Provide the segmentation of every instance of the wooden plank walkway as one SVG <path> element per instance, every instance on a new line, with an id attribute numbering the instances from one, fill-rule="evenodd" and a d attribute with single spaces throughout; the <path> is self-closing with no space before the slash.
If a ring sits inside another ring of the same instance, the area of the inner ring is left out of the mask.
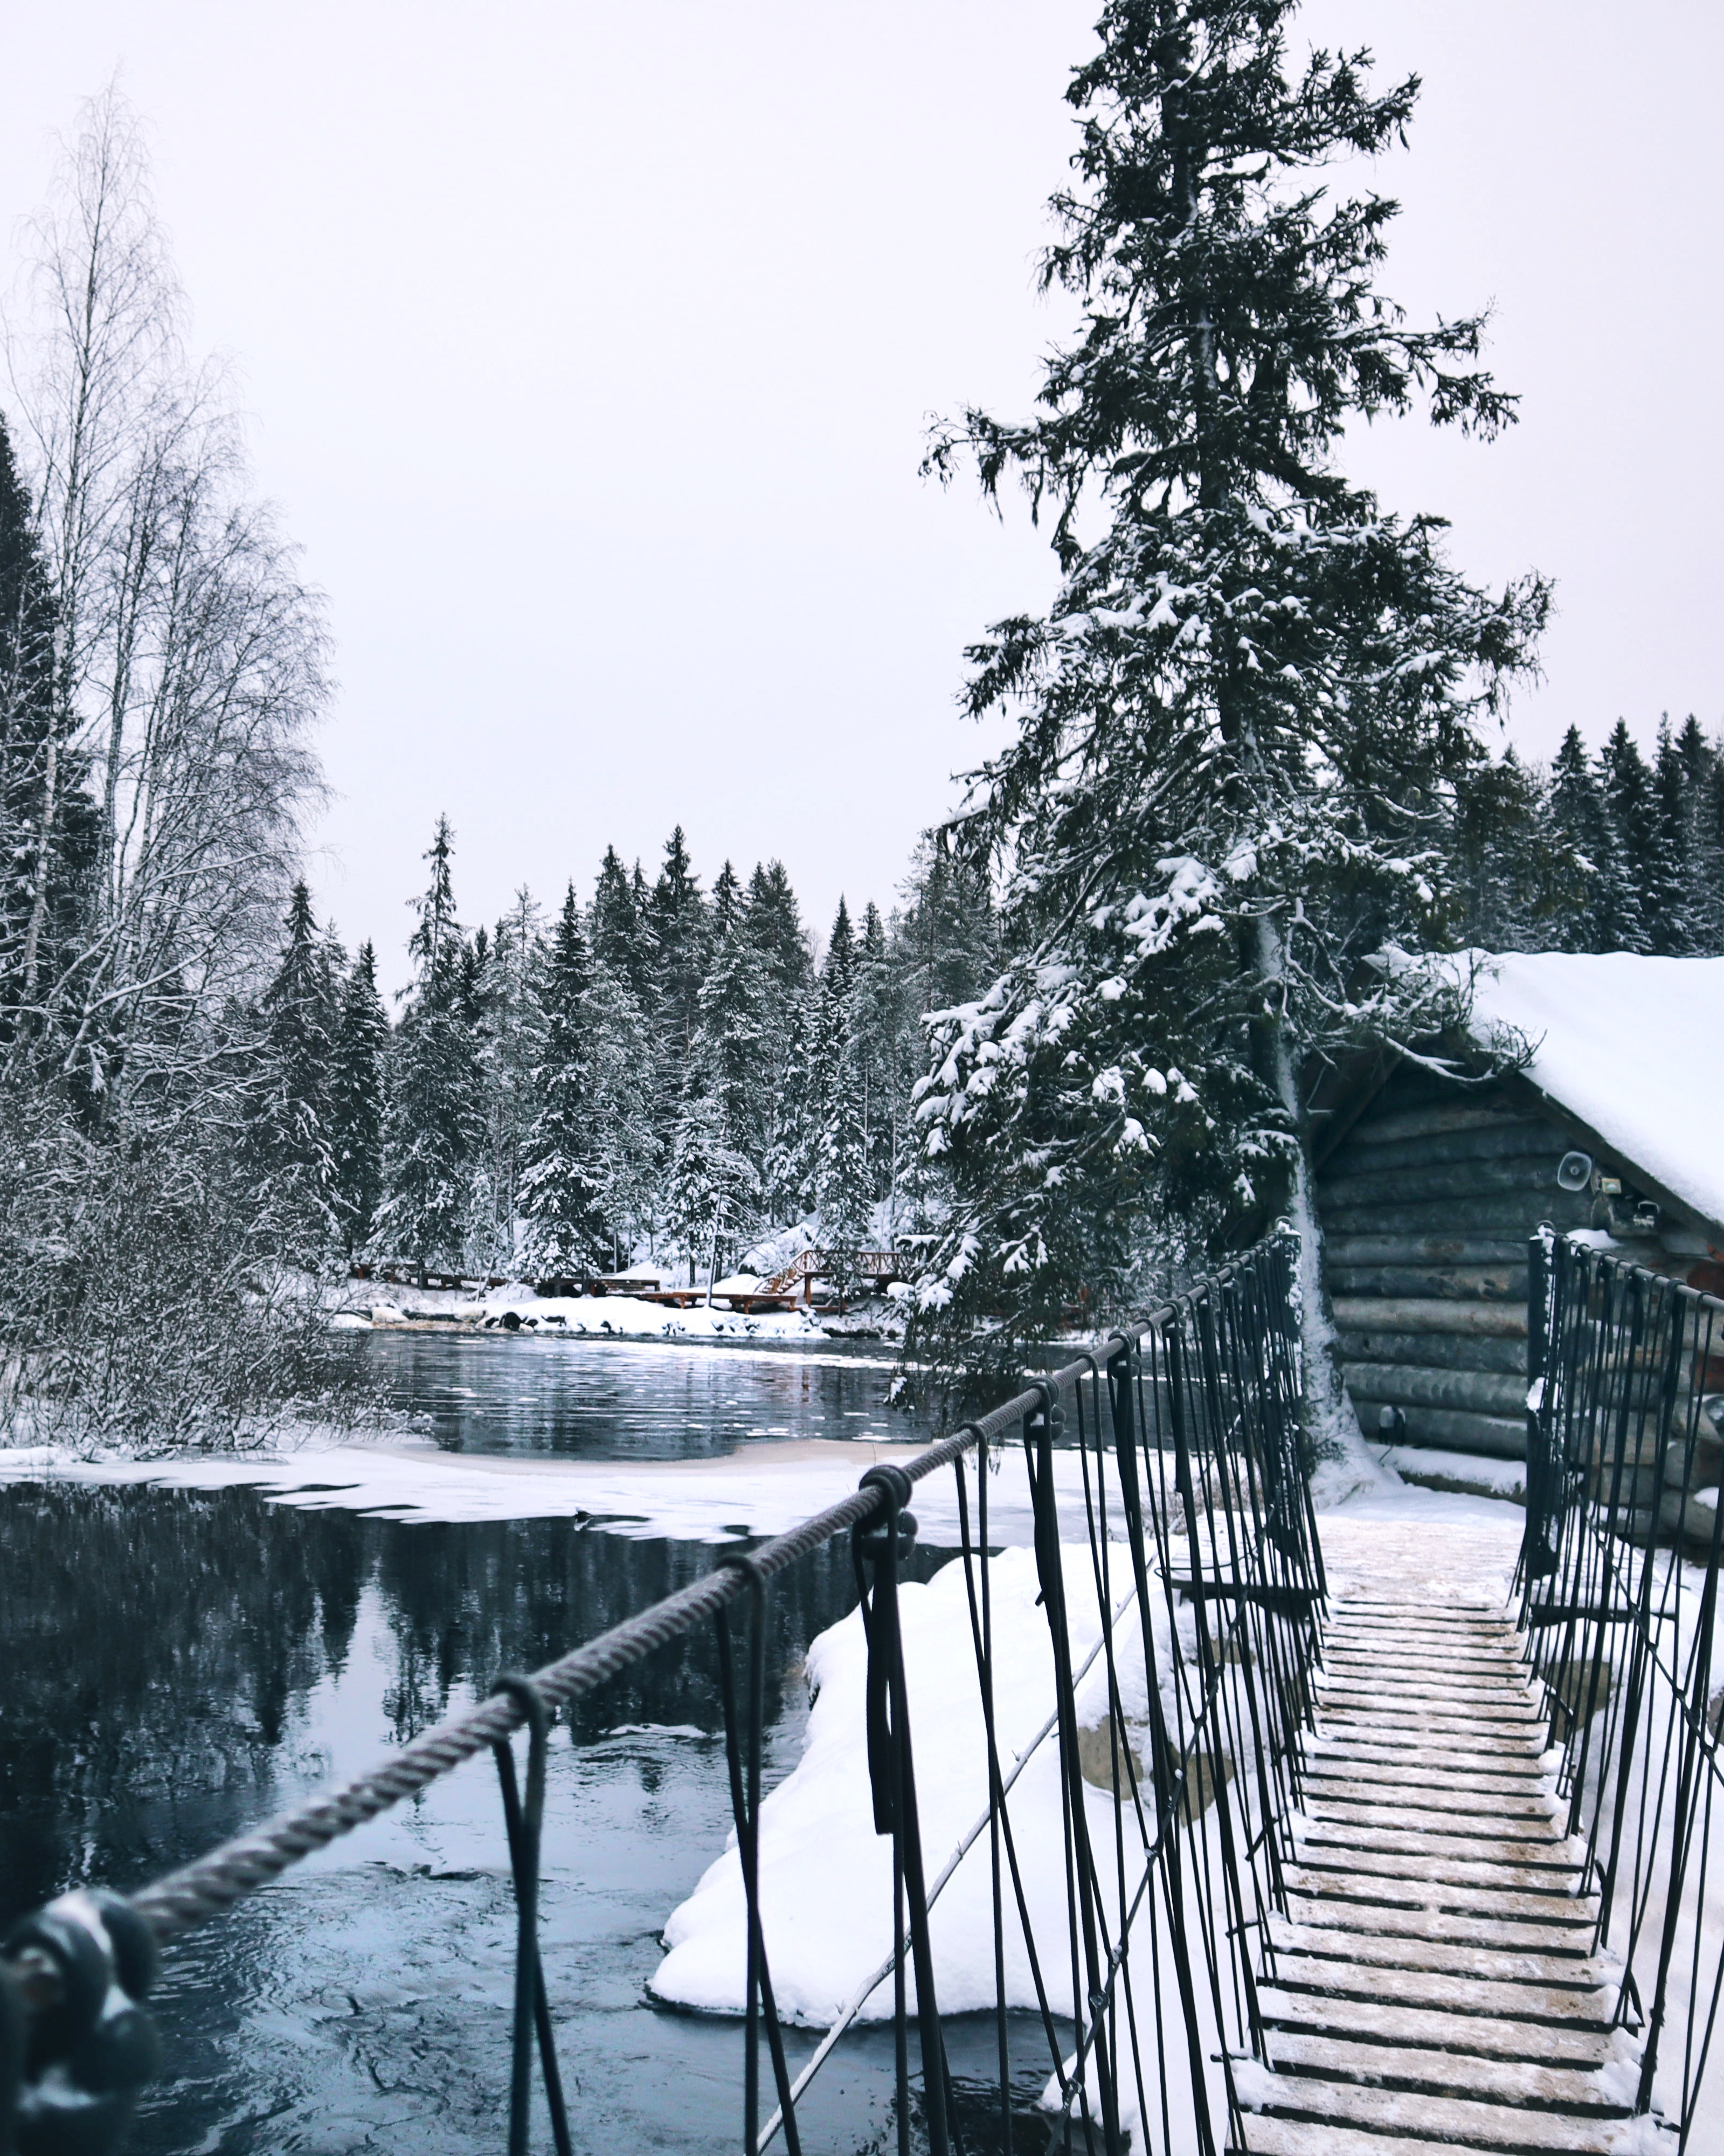
<path id="1" fill-rule="evenodd" d="M 1286 1921 L 1276 1921 L 1261 1978 L 1272 2072 L 1249 2062 L 1240 2071 L 1248 2156 L 1429 2156 L 1433 2143 L 1509 2156 L 1585 2156 L 1676 2145 L 1654 2121 L 1630 2118 L 1639 2063 L 1637 2041 L 1609 2027 L 1615 1994 L 1590 1954 L 1597 1901 L 1581 1893 L 1580 1848 L 1566 1840 L 1543 1753 L 1548 1732 L 1504 1594 L 1513 1545 L 1496 1531 L 1324 1521 L 1332 1594 L 1303 1820 L 1297 1829 Z"/>

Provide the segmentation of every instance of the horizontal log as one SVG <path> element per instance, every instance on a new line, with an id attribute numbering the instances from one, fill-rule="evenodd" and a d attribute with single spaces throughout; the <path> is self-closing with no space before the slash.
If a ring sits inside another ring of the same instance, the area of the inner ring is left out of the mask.
<path id="1" fill-rule="evenodd" d="M 1363 1173 L 1325 1173 L 1318 1186 L 1320 1209 L 1439 1199 L 1465 1199 L 1490 1194 L 1557 1191 L 1557 1157 L 1546 1153 L 1536 1158 L 1409 1167 Z"/>
<path id="2" fill-rule="evenodd" d="M 1337 1326 L 1351 1330 L 1392 1329 L 1398 1332 L 1473 1333 L 1501 1338 L 1525 1340 L 1528 1332 L 1525 1306 L 1498 1301 L 1356 1296 L 1336 1297 L 1331 1306 Z"/>
<path id="3" fill-rule="evenodd" d="M 1588 1226 L 1593 1206 L 1589 1196 L 1564 1193 L 1553 1186 L 1548 1190 L 1523 1193 L 1503 1192 L 1445 1199 L 1319 1204 L 1326 1232 L 1341 1235 L 1404 1235 L 1495 1233 L 1527 1236 L 1546 1219 L 1559 1229 Z"/>
<path id="4" fill-rule="evenodd" d="M 1516 1112 L 1500 1093 L 1435 1100 L 1414 1105 L 1389 1104 L 1390 1096 L 1383 1093 L 1355 1123 L 1348 1135 L 1371 1142 L 1392 1142 L 1410 1138 L 1455 1133 L 1497 1127 Z"/>
<path id="5" fill-rule="evenodd" d="M 1525 1378 L 1513 1373 L 1441 1369 L 1394 1363 L 1347 1363 L 1344 1371 L 1350 1391 L 1407 1409 L 1417 1406 L 1451 1409 L 1511 1419 L 1525 1410 L 1526 1384 Z"/>
<path id="6" fill-rule="evenodd" d="M 1325 1175 L 1331 1178 L 1398 1169 L 1547 1157 L 1553 1164 L 1570 1148 L 1563 1136 L 1542 1120 L 1511 1122 L 1454 1133 L 1367 1142 L 1364 1133 L 1354 1132 L 1325 1165 Z"/>
<path id="7" fill-rule="evenodd" d="M 1389 1296 L 1479 1301 L 1525 1301 L 1528 1286 L 1528 1269 L 1524 1265 L 1474 1269 L 1400 1266 L 1330 1265 L 1327 1275 L 1331 1293 L 1351 1296 L 1375 1294 Z"/>
<path id="8" fill-rule="evenodd" d="M 1527 1260 L 1527 1238 L 1511 1235 L 1463 1236 L 1435 1235 L 1424 1236 L 1330 1235 L 1324 1238 L 1324 1255 L 1330 1265 L 1455 1265 L 1500 1264 L 1524 1265 Z"/>
<path id="9" fill-rule="evenodd" d="M 1346 1330 L 1340 1332 L 1341 1353 L 1348 1363 L 1370 1363 L 1438 1368 L 1496 1372 L 1517 1375 L 1524 1384 L 1528 1355 L 1526 1340 L 1470 1333 L 1406 1332 Z"/>
<path id="10" fill-rule="evenodd" d="M 1525 1423 L 1456 1410 L 1415 1406 L 1405 1409 L 1406 1430 L 1393 1440 L 1398 1444 L 1470 1453 L 1485 1456 L 1524 1461 L 1526 1455 Z M 1378 1439 L 1378 1412 L 1384 1403 L 1354 1394 L 1354 1401 L 1367 1438 Z"/>

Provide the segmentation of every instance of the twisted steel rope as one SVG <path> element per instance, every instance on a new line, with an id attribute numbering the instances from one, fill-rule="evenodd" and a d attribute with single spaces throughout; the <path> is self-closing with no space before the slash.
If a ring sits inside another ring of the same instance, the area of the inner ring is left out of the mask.
<path id="1" fill-rule="evenodd" d="M 247 1835 L 235 1838 L 132 1895 L 130 1903 L 162 1942 L 227 1909 L 294 1866 L 513 1733 L 527 1718 L 517 1700 L 500 1693 L 426 1732 L 382 1763 L 332 1792 L 310 1799 Z M 702 1623 L 748 1587 L 739 1568 L 724 1566 L 531 1674 L 529 1681 L 548 1705 L 559 1707 L 582 1696 Z M 769 1578 L 885 1507 L 885 1491 L 875 1486 L 859 1491 L 752 1553 L 761 1573 Z M 982 1440 L 998 1435 L 1039 1404 L 1040 1391 L 1030 1388 L 903 1466 L 912 1484 L 950 1465 Z M 1065 1390 L 1090 1367 L 1086 1358 L 1060 1370 L 1050 1382 Z"/>

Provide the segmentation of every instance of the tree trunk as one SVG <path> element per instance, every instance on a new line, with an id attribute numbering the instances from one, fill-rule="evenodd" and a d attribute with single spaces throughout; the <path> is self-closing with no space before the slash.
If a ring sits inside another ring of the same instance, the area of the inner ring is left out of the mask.
<path id="1" fill-rule="evenodd" d="M 1321 1229 L 1314 1199 L 1307 1120 L 1301 1111 L 1295 1073 L 1278 993 L 1285 973 L 1283 945 L 1278 925 L 1266 916 L 1254 923 L 1255 958 L 1270 1013 L 1264 1031 L 1273 1086 L 1296 1134 L 1288 1212 L 1301 1245 L 1298 1271 L 1303 1394 L 1301 1436 L 1315 1500 L 1321 1504 L 1337 1504 L 1357 1491 L 1381 1487 L 1388 1478 L 1367 1449 L 1341 1375 L 1339 1345 L 1324 1287 Z"/>

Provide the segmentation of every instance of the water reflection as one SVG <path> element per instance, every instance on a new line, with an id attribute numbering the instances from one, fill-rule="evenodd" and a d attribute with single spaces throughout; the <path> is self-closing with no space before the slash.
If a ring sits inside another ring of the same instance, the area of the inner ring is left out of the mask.
<path id="1" fill-rule="evenodd" d="M 716 1553 L 690 1543 L 632 1542 L 557 1519 L 433 1527 L 269 1505 L 254 1492 L 20 1485 L 0 1494 L 0 1919 L 83 1881 L 132 1887 L 485 1691 L 499 1670 L 531 1668 L 706 1571 Z M 159 2002 L 172 2078 L 148 2103 L 133 2145 L 145 2150 L 410 2150 L 417 2156 L 499 2145 L 514 1921 L 493 1774 L 477 1761 L 172 1951 Z M 553 1748 L 546 1836 L 546 1953 L 555 2016 L 586 2145 L 713 2151 L 735 2140 L 740 2048 L 735 2029 L 652 2010 L 642 2000 L 664 1918 L 724 1845 L 728 1815 L 713 1641 L 703 1633 L 682 1640 L 586 1701 Z M 798 1670 L 808 1639 L 851 1604 L 848 1550 L 836 1543 L 774 1588 L 768 1663 L 774 1776 L 794 1761 L 804 1712 Z M 868 2038 L 846 2055 L 809 2123 L 809 2148 L 863 2146 L 887 2124 L 890 2041 Z"/>
<path id="2" fill-rule="evenodd" d="M 386 1371 L 393 1403 L 425 1419 L 438 1442 L 451 1450 L 524 1451 L 610 1459 L 673 1459 L 721 1455 L 746 1444 L 793 1438 L 904 1438 L 921 1434 L 921 1426 L 885 1407 L 890 1361 L 878 1350 L 852 1356 L 834 1348 L 814 1357 L 770 1351 L 509 1336 L 380 1331 L 364 1337 L 364 1351 Z"/>

